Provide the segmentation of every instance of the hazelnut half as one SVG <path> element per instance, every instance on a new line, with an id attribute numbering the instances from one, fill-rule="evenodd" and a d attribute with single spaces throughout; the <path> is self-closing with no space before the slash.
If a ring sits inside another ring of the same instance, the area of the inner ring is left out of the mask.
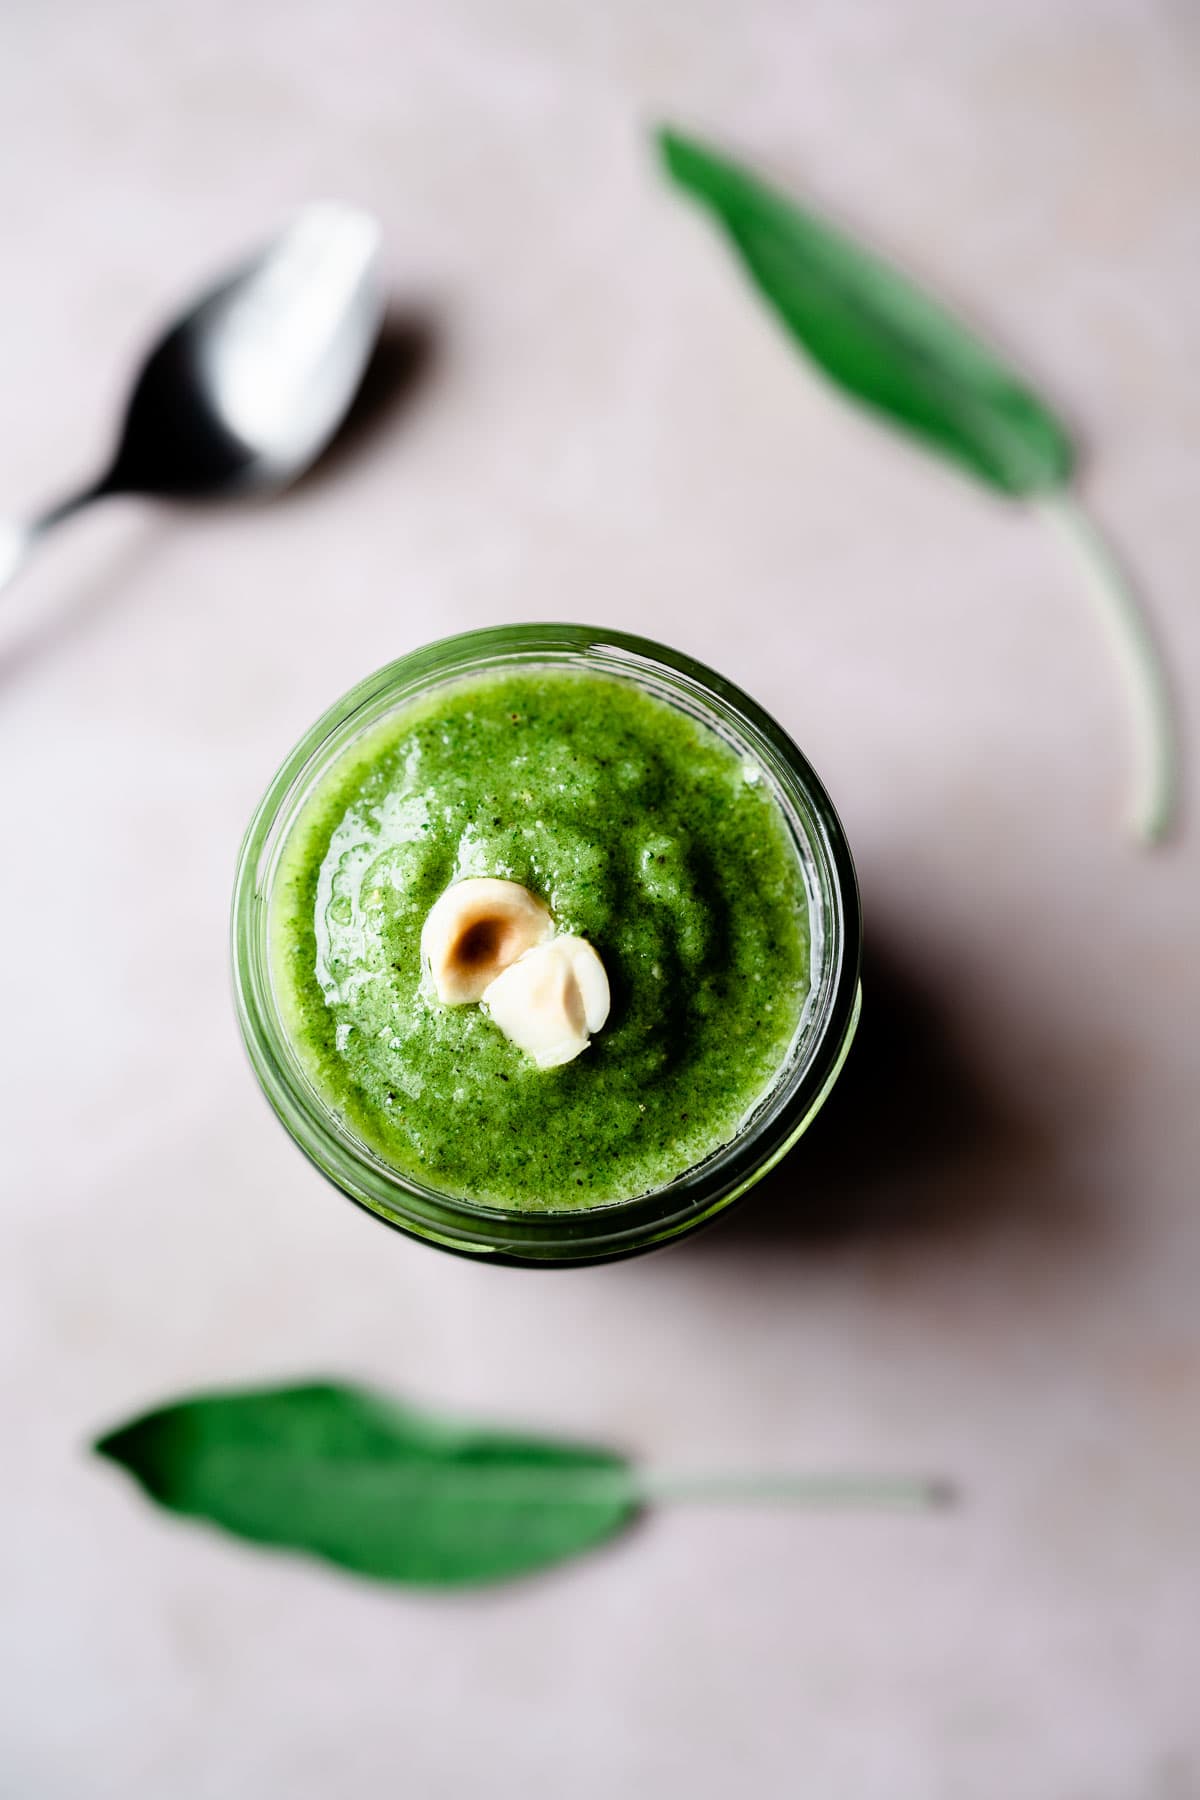
<path id="1" fill-rule="evenodd" d="M 421 951 L 441 1002 L 454 1005 L 477 1002 L 497 977 L 529 949 L 552 937 L 554 926 L 548 907 L 521 884 L 496 878 L 467 878 L 446 889 L 427 914 L 421 933 Z"/>
<path id="2" fill-rule="evenodd" d="M 497 1027 L 541 1068 L 553 1068 L 574 1059 L 589 1045 L 590 1034 L 602 1028 L 608 1016 L 610 1001 L 609 983 L 601 959 L 591 944 L 579 937 L 562 934 L 527 951 L 488 987 L 482 1001 Z"/>

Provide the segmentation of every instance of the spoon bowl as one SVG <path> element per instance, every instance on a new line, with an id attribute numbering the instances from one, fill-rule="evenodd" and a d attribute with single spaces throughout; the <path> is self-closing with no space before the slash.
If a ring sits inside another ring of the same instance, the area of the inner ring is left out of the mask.
<path id="1" fill-rule="evenodd" d="M 288 486 L 312 465 L 339 428 L 356 394 L 382 325 L 386 301 L 381 276 L 381 231 L 372 216 L 357 208 L 329 202 L 305 207 L 276 238 L 204 293 L 154 345 L 134 383 L 111 466 L 99 479 L 22 526 L 0 522 L 0 586 L 17 571 L 33 543 L 55 524 L 97 499 L 123 493 L 188 501 L 270 493 Z"/>

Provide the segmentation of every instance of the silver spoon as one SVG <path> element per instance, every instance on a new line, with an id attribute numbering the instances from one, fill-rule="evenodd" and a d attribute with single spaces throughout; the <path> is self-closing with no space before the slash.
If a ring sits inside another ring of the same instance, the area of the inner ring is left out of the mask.
<path id="1" fill-rule="evenodd" d="M 322 203 L 306 207 L 278 237 L 206 293 L 156 344 L 135 382 L 112 463 L 102 478 L 21 525 L 0 521 L 0 588 L 15 574 L 36 542 L 55 525 L 95 501 L 118 494 L 193 499 L 271 492 L 290 484 L 311 465 L 335 433 L 355 396 L 382 323 L 385 301 L 380 270 L 380 228 L 371 215 L 346 205 Z"/>

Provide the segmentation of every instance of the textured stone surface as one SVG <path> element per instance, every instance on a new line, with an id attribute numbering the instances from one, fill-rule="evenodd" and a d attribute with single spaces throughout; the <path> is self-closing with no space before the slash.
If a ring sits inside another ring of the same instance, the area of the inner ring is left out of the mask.
<path id="1" fill-rule="evenodd" d="M 1181 1800 L 1200 1791 L 1196 1702 L 1200 1412 L 1197 834 L 1147 860 L 1118 831 L 1126 723 L 1103 644 L 1053 537 L 836 404 L 749 300 L 710 229 L 656 180 L 643 128 L 664 114 L 737 143 L 924 271 L 1048 381 L 1090 445 L 1086 497 L 1139 571 L 1192 716 L 1200 700 L 1200 249 L 1195 198 L 1199 29 L 1183 0 L 831 5 L 448 0 L 442 5 L 13 2 L 5 16 L 0 494 L 16 513 L 94 466 L 142 338 L 173 300 L 304 197 L 345 194 L 382 214 L 398 302 L 432 322 L 424 378 L 317 481 L 274 507 L 192 516 L 123 504 L 66 530 L 5 600 L 0 659 L 4 943 L 0 1791 L 25 1800 L 324 1800 L 333 1793 L 790 1800 Z M 860 858 L 871 937 L 865 1036 L 837 1103 L 758 1201 L 703 1240 L 631 1266 L 546 1276 L 469 1266 L 390 1237 L 323 1186 L 273 1122 L 242 1059 L 227 997 L 225 915 L 238 836 L 274 765 L 322 707 L 366 670 L 434 634 L 522 616 L 598 620 L 667 638 L 743 681 L 796 732 L 839 799 Z M 574 1570 L 511 1592 L 441 1601 L 376 1591 L 170 1523 L 82 1452 L 90 1432 L 172 1390 L 313 1370 L 359 1375 L 462 1408 L 613 1438 L 667 1465 L 933 1468 L 962 1484 L 961 1509 L 938 1519 L 678 1510 Z"/>

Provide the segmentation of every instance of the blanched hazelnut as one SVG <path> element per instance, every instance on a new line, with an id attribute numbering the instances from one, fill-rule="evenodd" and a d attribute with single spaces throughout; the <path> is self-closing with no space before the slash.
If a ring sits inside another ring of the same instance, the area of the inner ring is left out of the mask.
<path id="1" fill-rule="evenodd" d="M 483 1002 L 497 1027 L 541 1068 L 560 1066 L 578 1056 L 609 1017 L 610 993 L 606 972 L 596 951 L 585 939 L 563 935 L 528 950 L 492 982 L 483 994 Z"/>
<path id="2" fill-rule="evenodd" d="M 554 927 L 548 907 L 521 884 L 495 878 L 468 878 L 449 886 L 430 909 L 421 932 L 421 951 L 440 1001 L 453 1005 L 477 1002 L 497 977 L 527 951 L 551 937 Z"/>

